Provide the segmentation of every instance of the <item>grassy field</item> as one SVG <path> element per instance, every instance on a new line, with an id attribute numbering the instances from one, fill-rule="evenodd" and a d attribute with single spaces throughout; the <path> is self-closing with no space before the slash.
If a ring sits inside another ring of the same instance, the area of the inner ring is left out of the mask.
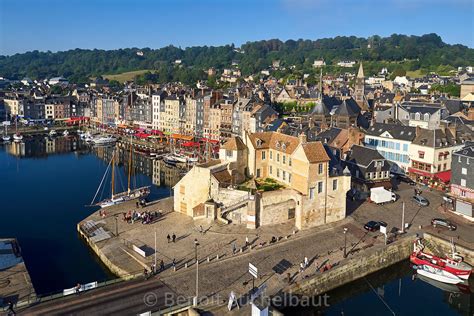
<path id="1" fill-rule="evenodd" d="M 126 81 L 128 81 L 133 80 L 135 76 L 139 75 L 152 70 L 144 69 L 146 70 L 141 70 L 126 72 L 118 74 L 108 75 L 103 75 L 104 78 L 110 80 L 116 80 L 122 83 Z"/>
<path id="2" fill-rule="evenodd" d="M 423 77 L 426 73 L 421 71 L 419 68 L 418 70 L 412 71 L 407 71 L 406 74 L 408 76 L 411 78 L 419 78 Z"/>

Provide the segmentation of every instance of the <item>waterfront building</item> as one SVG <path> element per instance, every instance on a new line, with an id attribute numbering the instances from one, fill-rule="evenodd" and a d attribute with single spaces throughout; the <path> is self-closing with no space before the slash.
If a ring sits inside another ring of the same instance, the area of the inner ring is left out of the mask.
<path id="1" fill-rule="evenodd" d="M 443 189 L 447 186 L 451 178 L 451 171 L 452 153 L 461 149 L 466 141 L 472 140 L 472 131 L 465 132 L 459 131 L 453 126 L 447 127 L 443 127 L 440 129 L 431 130 L 418 128 L 416 130 L 416 136 L 409 148 L 409 153 L 411 165 L 408 169 L 410 178 L 418 182 L 423 183 L 431 187 Z"/>
<path id="2" fill-rule="evenodd" d="M 440 104 L 419 102 L 402 102 L 399 106 L 397 102 L 395 111 L 395 115 L 394 119 L 400 121 L 404 125 L 415 127 L 419 126 L 419 127 L 427 129 L 436 129 L 440 127 L 441 121 L 445 119 L 449 114 L 448 110 Z"/>
<path id="3" fill-rule="evenodd" d="M 166 91 L 164 91 L 160 90 L 152 94 L 152 129 L 159 130 L 163 129 L 162 128 L 161 122 L 160 118 L 163 112 L 165 112 L 165 104 L 164 100 L 167 96 L 167 95 Z"/>
<path id="4" fill-rule="evenodd" d="M 362 192 L 369 192 L 371 188 L 378 187 L 384 187 L 387 189 L 391 189 L 390 174 L 390 165 L 388 162 L 377 150 L 362 146 L 357 145 L 353 145 L 348 153 L 344 155 L 343 165 L 349 169 L 352 177 L 352 188 Z"/>
<path id="5" fill-rule="evenodd" d="M 453 207 L 455 212 L 461 214 L 470 218 L 474 218 L 474 176 L 474 143 L 471 143 L 458 151 L 453 152 L 453 156 L 451 168 L 451 177 L 450 194 L 454 199 L 454 203 Z"/>
<path id="6" fill-rule="evenodd" d="M 416 128 L 414 127 L 392 124 L 377 123 L 366 130 L 365 141 L 365 145 L 370 148 L 377 150 L 383 157 L 392 163 L 391 171 L 397 173 L 406 173 L 410 165 L 410 160 L 409 149 L 413 140 L 416 138 Z"/>

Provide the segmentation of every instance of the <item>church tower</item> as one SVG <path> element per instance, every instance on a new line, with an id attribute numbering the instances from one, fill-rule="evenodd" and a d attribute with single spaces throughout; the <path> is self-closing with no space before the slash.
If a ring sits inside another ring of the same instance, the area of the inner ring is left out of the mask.
<path id="1" fill-rule="evenodd" d="M 355 80 L 354 98 L 357 103 L 362 110 L 367 110 L 367 107 L 365 97 L 365 87 L 364 89 L 365 84 L 365 80 L 362 62 L 361 61 L 359 68 L 357 76 Z"/>

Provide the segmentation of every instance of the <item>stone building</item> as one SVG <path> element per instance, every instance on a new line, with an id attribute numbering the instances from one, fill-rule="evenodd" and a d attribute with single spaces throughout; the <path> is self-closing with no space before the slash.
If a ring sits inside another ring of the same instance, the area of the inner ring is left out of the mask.
<path id="1" fill-rule="evenodd" d="M 297 228 L 306 228 L 321 225 L 343 219 L 346 215 L 346 201 L 336 197 L 344 195 L 350 188 L 350 176 L 332 172 L 329 168 L 329 158 L 321 142 L 307 142 L 305 134 L 298 137 L 291 136 L 274 132 L 261 132 L 247 135 L 246 141 L 249 152 L 248 159 L 248 175 L 257 179 L 271 178 L 286 187 L 276 193 L 263 192 L 256 209 L 255 220 L 257 225 L 273 224 L 293 220 Z M 279 219 L 272 219 L 272 214 L 276 215 Z"/>
<path id="2" fill-rule="evenodd" d="M 471 178 L 474 173 L 474 145 L 472 143 L 458 151 L 453 152 L 452 166 L 451 167 L 452 172 L 451 179 L 450 194 L 454 199 L 454 206 L 453 204 L 454 211 L 470 218 L 474 218 L 474 177 Z"/>

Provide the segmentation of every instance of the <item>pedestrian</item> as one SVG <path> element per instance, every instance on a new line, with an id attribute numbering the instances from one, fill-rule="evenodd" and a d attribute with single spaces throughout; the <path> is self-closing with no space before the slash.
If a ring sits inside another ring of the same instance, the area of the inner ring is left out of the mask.
<path id="1" fill-rule="evenodd" d="M 172 263 L 173 269 L 177 268 L 176 267 L 176 263 L 174 257 Z"/>
<path id="2" fill-rule="evenodd" d="M 234 241 L 232 244 L 232 253 L 235 254 L 236 250 L 236 246 Z"/>
<path id="3" fill-rule="evenodd" d="M 173 232 L 172 239 L 173 243 L 174 243 L 176 239 L 176 236 Z"/>
<path id="4" fill-rule="evenodd" d="M 160 262 L 160 271 L 163 271 L 165 267 L 164 265 L 164 261 L 162 259 Z"/>
<path id="5" fill-rule="evenodd" d="M 200 231 L 201 236 L 204 232 L 202 225 L 201 224 L 199 229 Z"/>
<path id="6" fill-rule="evenodd" d="M 287 273 L 287 278 L 288 284 L 291 284 L 291 274 L 289 273 Z"/>
<path id="7" fill-rule="evenodd" d="M 78 283 L 77 284 L 75 288 L 75 293 L 78 294 L 80 293 L 81 285 L 82 284 Z"/>
<path id="8" fill-rule="evenodd" d="M 155 263 L 152 263 L 151 267 L 150 271 L 151 269 L 151 273 L 152 275 L 156 274 L 156 267 Z"/>
<path id="9" fill-rule="evenodd" d="M 168 243 L 169 243 L 171 238 L 169 234 L 168 233 L 167 238 Z"/>
<path id="10" fill-rule="evenodd" d="M 14 306 L 12 302 L 10 300 L 8 303 L 8 307 L 7 312 L 8 310 L 8 315 L 16 315 L 16 312 L 14 310 Z"/>
<path id="11" fill-rule="evenodd" d="M 304 267 L 306 268 L 308 266 L 309 262 L 307 257 L 305 255 L 304 262 Z"/>
<path id="12" fill-rule="evenodd" d="M 144 274 L 145 280 L 149 279 L 148 278 L 148 271 L 146 267 L 145 267 L 143 272 Z"/>
<path id="13" fill-rule="evenodd" d="M 302 261 L 300 264 L 300 273 L 304 271 L 304 264 Z"/>
<path id="14" fill-rule="evenodd" d="M 249 241 L 248 236 L 246 236 L 245 241 L 246 248 L 249 244 Z"/>

